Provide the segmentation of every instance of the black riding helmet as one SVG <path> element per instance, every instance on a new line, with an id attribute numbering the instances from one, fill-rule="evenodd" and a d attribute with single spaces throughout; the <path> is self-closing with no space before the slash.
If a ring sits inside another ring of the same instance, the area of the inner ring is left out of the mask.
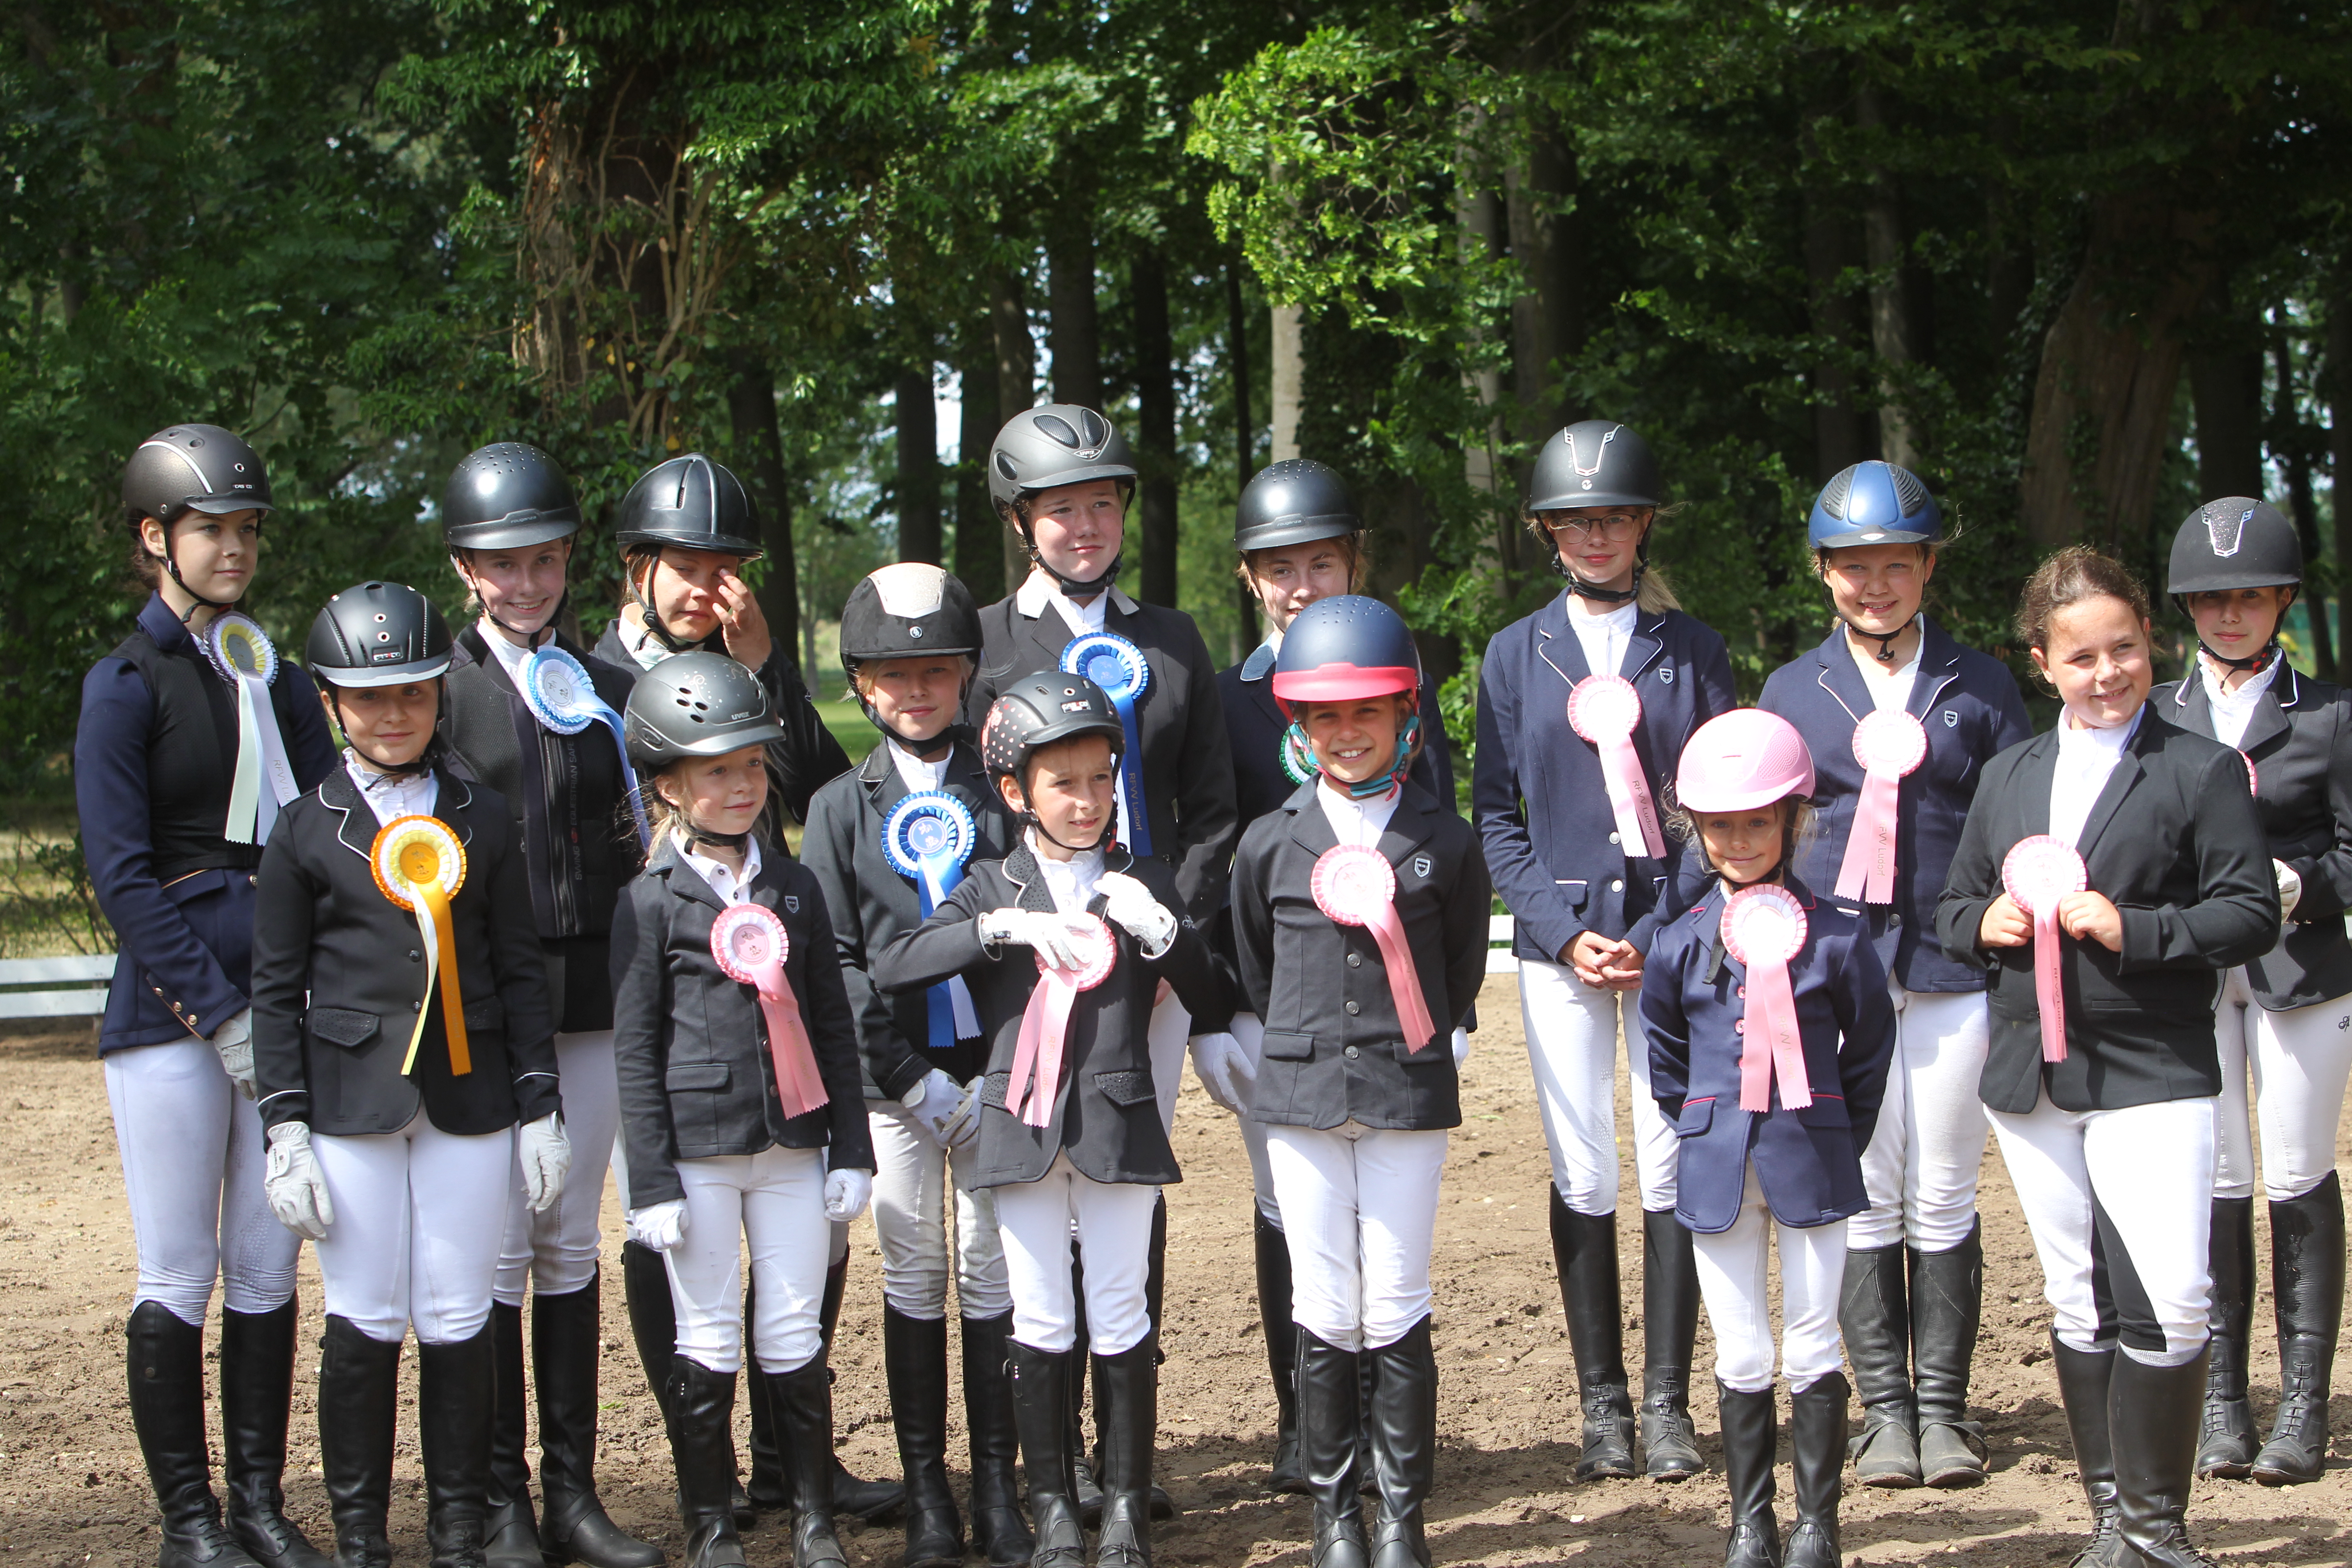
<path id="1" fill-rule="evenodd" d="M 333 594 L 315 619 L 305 644 L 305 665 L 341 722 L 341 694 L 344 689 L 382 688 L 430 680 L 441 687 L 451 661 L 453 640 L 447 624 L 437 608 L 419 590 L 396 583 L 372 580 Z M 435 736 L 419 757 L 394 772 L 423 773 L 432 766 L 441 749 L 439 723 L 446 714 L 446 700 L 437 708 Z"/>
<path id="2" fill-rule="evenodd" d="M 1660 506 L 1663 487 L 1655 460 L 1643 439 L 1628 426 L 1607 420 L 1585 420 L 1570 426 L 1553 435 L 1539 452 L 1530 477 L 1527 509 L 1531 516 L 1559 510 L 1612 507 L 1654 510 Z M 1567 580 L 1570 592 L 1604 603 L 1624 603 L 1636 598 L 1646 565 L 1651 531 L 1645 529 L 1638 547 L 1632 584 L 1623 591 L 1604 589 L 1578 580 L 1555 547 L 1550 552 L 1552 567 Z"/>
<path id="3" fill-rule="evenodd" d="M 525 443 L 501 442 L 477 448 L 454 468 L 445 491 L 442 518 L 445 544 L 450 551 L 516 549 L 572 537 L 583 524 L 578 502 L 562 468 L 545 452 Z"/>
<path id="4" fill-rule="evenodd" d="M 164 529 L 163 570 L 199 606 L 224 609 L 231 603 L 206 600 L 188 587 L 177 566 L 172 526 L 190 510 L 218 516 L 252 509 L 265 514 L 274 510 L 270 483 L 262 459 L 244 439 L 225 428 L 203 424 L 181 424 L 159 431 L 143 441 L 125 464 L 120 496 L 135 539 L 145 518 L 154 517 Z"/>
<path id="5" fill-rule="evenodd" d="M 775 717 L 768 690 L 754 672 L 724 654 L 695 651 L 664 660 L 641 675 L 632 690 L 624 715 L 624 737 L 633 763 L 642 770 L 658 770 L 682 759 L 719 756 L 752 745 L 784 742 L 789 737 Z"/>
<path id="6" fill-rule="evenodd" d="M 762 554 L 758 514 L 742 483 L 727 468 L 701 453 L 687 453 L 655 466 L 635 481 L 618 506 L 614 536 L 625 555 L 625 579 L 652 636 L 672 653 L 685 652 L 694 645 L 670 636 L 639 582 L 639 567 L 667 547 L 703 551 L 751 560 Z"/>
<path id="7" fill-rule="evenodd" d="M 1046 405 L 1017 414 L 1003 426 L 992 447 L 987 467 L 991 498 L 1000 513 L 1018 530 L 1034 562 L 1045 564 L 1037 553 L 1033 529 L 1020 504 L 1024 499 L 1045 489 L 1099 479 L 1118 483 L 1123 503 L 1132 494 L 1138 477 L 1131 451 L 1121 434 L 1097 411 L 1071 405 Z M 1082 582 L 1055 575 L 1066 592 L 1096 592 L 1117 581 L 1123 549 L 1097 578 Z"/>
<path id="8" fill-rule="evenodd" d="M 957 578 L 933 564 L 908 562 L 885 566 L 868 574 L 853 588 L 842 613 L 839 637 L 842 666 L 867 719 L 885 732 L 894 734 L 856 685 L 860 667 L 866 662 L 928 656 L 964 656 L 976 661 L 983 642 L 977 606 L 968 588 Z M 925 744 L 937 744 L 964 731 L 961 725 L 952 725 Z M 968 692 L 973 668 L 968 667 L 963 689 Z"/>
<path id="9" fill-rule="evenodd" d="M 1259 471 L 1244 489 L 1236 505 L 1234 548 L 1241 553 L 1332 538 L 1352 537 L 1363 528 L 1339 472 L 1322 463 L 1306 459 L 1283 459 Z"/>
<path id="10" fill-rule="evenodd" d="M 2276 508 L 2252 497 L 2224 497 L 2207 503 L 2187 515 L 2177 532 L 2169 558 L 2167 590 L 2184 615 L 2189 615 L 2188 596 L 2200 593 L 2266 586 L 2300 586 L 2304 573 L 2303 549 L 2296 529 Z M 2256 668 L 2268 660 L 2277 647 L 2275 626 L 2270 642 L 2252 658 L 2231 659 L 2200 643 L 2200 651 L 2216 663 L 2231 668 Z M 2291 597 L 2280 606 L 2282 618 Z"/>
<path id="11" fill-rule="evenodd" d="M 1125 734 L 1115 706 L 1101 688 L 1082 676 L 1058 671 L 1039 671 L 1022 677 L 1006 686 L 990 708 L 982 730 L 982 758 L 992 777 L 1013 779 L 1022 799 L 1021 820 L 1026 826 L 1045 831 L 1029 802 L 1027 771 L 1034 753 L 1043 748 L 1085 735 L 1099 734 L 1108 742 L 1115 764 L 1123 753 Z"/>

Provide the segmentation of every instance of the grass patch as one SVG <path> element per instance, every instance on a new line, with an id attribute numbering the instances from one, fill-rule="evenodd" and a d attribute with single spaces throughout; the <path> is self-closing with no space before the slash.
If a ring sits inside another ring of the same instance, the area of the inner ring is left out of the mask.
<path id="1" fill-rule="evenodd" d="M 0 802 L 0 958 L 29 958 L 110 952 L 115 949 L 115 935 L 99 909 L 89 878 L 73 805 L 69 800 L 37 798 Z"/>

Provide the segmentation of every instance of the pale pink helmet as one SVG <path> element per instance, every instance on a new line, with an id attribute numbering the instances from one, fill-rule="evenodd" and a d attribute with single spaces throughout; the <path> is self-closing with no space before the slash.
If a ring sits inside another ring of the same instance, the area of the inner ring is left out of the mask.
<path id="1" fill-rule="evenodd" d="M 1790 796 L 1810 797 L 1815 789 L 1815 770 L 1810 752 L 1799 732 L 1780 716 L 1757 709 L 1738 709 L 1717 717 L 1697 729 L 1686 744 L 1679 761 L 1675 784 L 1677 801 L 1684 809 L 1698 814 L 1751 810 Z"/>

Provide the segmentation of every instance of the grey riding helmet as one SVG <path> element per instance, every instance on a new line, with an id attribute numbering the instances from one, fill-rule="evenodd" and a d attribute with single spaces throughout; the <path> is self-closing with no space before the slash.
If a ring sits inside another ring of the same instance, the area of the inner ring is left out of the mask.
<path id="1" fill-rule="evenodd" d="M 722 654 L 697 650 L 667 658 L 640 676 L 631 692 L 624 716 L 625 741 L 633 763 L 641 770 L 657 770 L 687 758 L 719 756 L 750 746 L 784 742 L 789 738 L 775 716 L 768 690 L 752 670 Z"/>

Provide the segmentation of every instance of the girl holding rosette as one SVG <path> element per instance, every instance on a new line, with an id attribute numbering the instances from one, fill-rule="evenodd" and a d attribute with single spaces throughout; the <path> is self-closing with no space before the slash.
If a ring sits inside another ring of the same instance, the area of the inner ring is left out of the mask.
<path id="1" fill-rule="evenodd" d="M 259 457 L 239 437 L 212 426 L 179 425 L 148 438 L 126 465 L 121 494 L 133 540 L 130 564 L 150 594 L 131 633 L 86 676 L 74 752 L 74 785 L 91 883 L 121 947 L 98 1039 L 136 1238 L 140 1276 L 125 1334 L 131 1418 L 162 1512 L 163 1568 L 204 1562 L 227 1568 L 318 1568 L 324 1561 L 284 1516 L 280 1493 L 296 1336 L 295 1268 L 301 1238 L 266 1220 L 264 1128 L 253 1102 L 251 947 L 257 868 L 282 807 L 333 770 L 333 747 L 323 717 L 257 625 L 235 608 L 251 584 L 272 490 Z M 216 1279 L 225 1292 L 218 1355 L 227 1520 L 212 1488 L 205 1435 L 203 1326 Z"/>
<path id="2" fill-rule="evenodd" d="M 2181 1568 L 2203 1563 L 2184 1530 L 2207 1376 L 2210 1207 L 2216 1177 L 2215 1105 L 2222 1086 L 2211 1016 L 2221 971 L 2261 958 L 2278 942 L 2281 900 L 2244 760 L 2225 745 L 2151 718 L 2148 606 L 2143 588 L 2120 563 L 2082 547 L 2055 552 L 2027 582 L 2015 631 L 2064 705 L 2058 729 L 2000 752 L 1986 767 L 1937 908 L 1938 936 L 1948 955 L 1990 972 L 1990 1043 L 1980 1088 L 2044 1269 L 2054 1364 L 2094 1520 L 2095 1558 Z"/>
<path id="3" fill-rule="evenodd" d="M 919 927 L 901 933 L 873 962 L 877 987 L 909 996 L 959 976 L 966 982 L 989 1040 L 973 1185 L 992 1193 L 1012 1295 L 1013 1333 L 1006 1346 L 1038 1568 L 1075 1568 L 1085 1561 L 1070 1405 L 1078 1377 L 1079 1274 L 1105 1441 L 1099 1469 L 1104 1502 L 1096 1561 L 1105 1568 L 1148 1568 L 1158 1373 L 1147 1282 L 1160 1186 L 1178 1179 L 1148 1033 L 1154 996 L 1164 982 L 1192 1013 L 1223 1015 L 1232 1005 L 1223 973 L 1184 909 L 1171 869 L 1112 840 L 1124 727 L 1111 698 L 1084 677 L 1047 669 L 1020 678 L 993 704 L 982 734 L 982 758 L 1024 835 L 1004 859 L 975 864 Z M 1084 1270 L 1074 1268 L 1073 1241 L 1084 1247 Z"/>
<path id="4" fill-rule="evenodd" d="M 731 1413 L 747 1337 L 740 1254 L 748 1240 L 756 1290 L 749 1331 L 767 1399 L 792 1456 L 795 1568 L 845 1561 L 835 1528 L 832 1402 L 821 1316 L 832 1227 L 861 1214 L 871 1197 L 873 1163 L 857 1072 L 856 1035 L 824 892 L 814 877 L 757 831 L 771 790 L 762 749 L 782 737 L 766 688 L 749 668 L 721 654 L 690 653 L 665 662 L 638 680 L 626 708 L 627 739 L 657 826 L 646 870 L 630 884 L 615 911 L 612 952 L 615 1040 L 633 1238 L 666 1257 L 677 1328 L 663 1396 L 692 1568 L 743 1563 L 735 1511 Z"/>
<path id="5" fill-rule="evenodd" d="M 343 765 L 288 808 L 263 859 L 254 941 L 255 1072 L 270 1142 L 266 1186 L 278 1218 L 315 1243 L 326 1299 L 318 1402 L 322 1469 L 344 1568 L 385 1563 L 400 1345 L 413 1324 L 419 1342 L 419 1422 L 435 1563 L 478 1563 L 485 1547 L 496 1374 L 491 1310 L 508 1189 L 519 1164 L 528 1208 L 542 1213 L 561 1196 L 570 1162 L 542 971 L 520 844 L 505 799 L 446 769 L 437 734 L 452 641 L 439 613 L 413 587 L 371 581 L 334 595 L 312 625 L 305 657 L 327 710 L 350 744 Z"/>
<path id="6" fill-rule="evenodd" d="M 973 863 L 1003 859 L 1013 841 L 1011 819 L 958 721 L 982 645 L 978 614 L 965 585 L 935 565 L 904 562 L 877 570 L 852 590 L 839 624 L 843 665 L 867 716 L 884 736 L 862 766 L 824 785 L 813 799 L 802 858 L 823 889 L 857 1032 L 867 1116 L 877 1158 L 875 1223 L 883 1255 L 885 1364 L 908 1498 L 904 1559 L 908 1568 L 961 1563 L 964 1531 L 946 1474 L 949 1279 L 952 1274 L 961 1321 L 964 1405 L 971 1454 L 973 1541 L 994 1568 L 1025 1565 L 1034 1549 L 1014 1474 L 1017 1448 L 1004 1344 L 1013 1329 L 1011 1300 L 992 1191 L 975 1188 L 976 1085 L 987 1060 L 982 1023 L 961 977 L 895 996 L 877 990 L 871 973 L 875 957 L 947 900 Z"/>
<path id="7" fill-rule="evenodd" d="M 1317 1510 L 1312 1561 L 1320 1568 L 1428 1568 L 1423 1511 L 1433 1478 L 1437 1373 L 1429 1335 L 1431 1247 L 1449 1130 L 1461 1122 L 1453 1037 L 1484 979 L 1490 887 L 1474 829 L 1408 777 L 1420 733 L 1421 670 L 1412 635 L 1393 610 L 1371 598 L 1340 595 L 1307 606 L 1289 626 L 1271 679 L 1315 762 L 1318 777 L 1246 830 L 1235 864 L 1232 905 L 1242 984 L 1265 1029 L 1249 1115 L 1262 1124 L 1290 1260 L 1300 1472 Z M 1368 1541 L 1360 1499 L 1360 1434 L 1367 1434 L 1381 1515 Z"/>
<path id="8" fill-rule="evenodd" d="M 1934 904 L 1985 763 L 2032 732 L 2015 679 L 2001 662 L 1958 644 L 1920 608 L 1944 530 L 1938 504 L 1910 471 L 1874 459 L 1843 470 L 1819 494 L 1809 521 L 1809 542 L 1839 623 L 1826 641 L 1769 677 L 1758 705 L 1787 719 L 1805 740 L 1817 769 L 1815 830 L 1797 847 L 1793 868 L 1810 887 L 1860 908 L 1890 984 L 1899 1035 L 1885 1104 L 1864 1167 L 1872 1206 L 1849 1223 L 1840 1321 L 1865 1416 L 1854 1466 L 1864 1485 L 1961 1487 L 1982 1482 L 1986 1447 L 1966 1402 L 1982 1297 L 1983 1251 L 1975 1200 L 1988 1129 L 1977 1089 L 1989 1039 L 1982 970 L 1947 958 L 1934 941 Z"/>
<path id="9" fill-rule="evenodd" d="M 2287 665 L 2277 631 L 2303 578 L 2302 545 L 2292 522 L 2254 498 L 2227 497 L 2199 508 L 2181 523 L 2171 552 L 2168 591 L 2195 624 L 2200 649 L 2189 679 L 2154 689 L 2151 706 L 2168 723 L 2241 750 L 2251 769 L 2285 922 L 2267 952 L 2222 975 L 2216 1039 L 2222 1079 L 2211 1224 L 2212 1339 L 2197 1471 L 2200 1477 L 2249 1475 L 2271 1486 L 2317 1479 L 2327 1444 L 2326 1408 L 2344 1294 L 2345 1220 L 2334 1151 L 2352 1058 L 2352 949 L 2342 917 L 2352 898 L 2352 708 L 2338 687 L 2304 676 Z M 2253 1141 L 2247 1107 L 2250 1068 L 2262 1134 L 2283 1395 L 2269 1441 L 2258 1445 L 2247 1394 L 2247 1347 L 2254 1293 Z"/>
<path id="10" fill-rule="evenodd" d="M 1716 1377 L 1732 1518 L 1727 1568 L 1836 1568 L 1849 1390 L 1841 1368 L 1836 1315 L 1849 1218 L 1868 1207 L 1862 1162 L 1881 1110 L 1896 1030 L 1885 973 L 1864 920 L 1823 898 L 1792 871 L 1817 780 L 1804 740 L 1784 718 L 1744 709 L 1710 720 L 1682 752 L 1675 778 L 1676 832 L 1702 851 L 1716 878 L 1687 910 L 1663 923 L 1645 965 L 1641 997 L 1654 1099 L 1680 1139 L 1676 1214 L 1695 1236 L 1697 1268 L 1717 1345 Z M 1783 1556 L 1773 1505 L 1776 1431 L 1767 1252 L 1776 1244 L 1781 1268 L 1781 1371 L 1790 1387 L 1797 1523 Z"/>
<path id="11" fill-rule="evenodd" d="M 1698 1300 L 1689 1240 L 1674 1216 L 1675 1140 L 1648 1091 L 1636 1003 L 1648 931 L 1681 853 L 1660 831 L 1657 790 L 1694 730 L 1736 703 L 1724 638 L 1681 611 L 1648 557 L 1663 486 L 1647 445 L 1628 426 L 1595 419 L 1557 432 L 1537 457 L 1528 503 L 1528 524 L 1568 586 L 1559 596 L 1495 637 L 1481 665 L 1473 807 L 1496 889 L 1514 916 L 1524 1027 L 1551 1160 L 1550 1230 L 1583 1407 L 1578 1479 L 1634 1475 L 1633 1405 L 1624 1363 L 1615 1217 L 1620 1166 L 1612 1104 L 1620 1039 L 1626 1041 L 1635 1165 L 1643 1215 L 1644 1368 L 1640 1427 L 1646 1475 L 1678 1481 L 1702 1468 L 1686 1407 Z"/>

